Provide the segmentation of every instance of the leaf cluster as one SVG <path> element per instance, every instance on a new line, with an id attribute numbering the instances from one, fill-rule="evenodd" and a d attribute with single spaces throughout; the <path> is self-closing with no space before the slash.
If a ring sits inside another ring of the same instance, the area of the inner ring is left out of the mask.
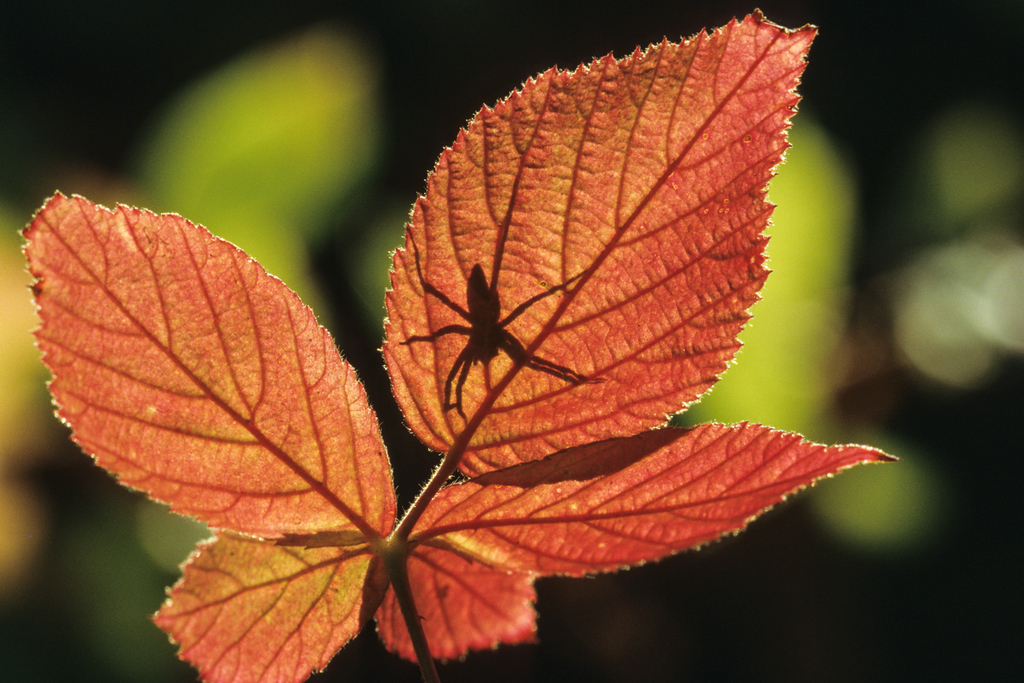
<path id="1" fill-rule="evenodd" d="M 785 134 L 813 28 L 786 31 L 755 15 L 682 43 L 664 42 L 619 60 L 609 56 L 571 72 L 545 71 L 494 107 L 483 109 L 442 155 L 412 213 L 404 246 L 395 253 L 383 352 L 396 398 L 414 434 L 444 457 L 410 509 L 398 516 L 389 460 L 364 389 L 310 309 L 245 253 L 181 217 L 119 206 L 112 211 L 59 193 L 42 208 L 24 234 L 41 325 L 36 333 L 59 411 L 83 449 L 122 482 L 216 528 L 217 537 L 199 546 L 155 619 L 208 681 L 300 681 L 320 668 L 372 618 L 388 649 L 419 662 L 427 680 L 437 679 L 432 661 L 534 637 L 534 579 L 551 575 L 580 576 L 655 560 L 730 533 L 795 490 L 853 464 L 887 458 L 869 447 L 812 445 L 799 436 L 752 424 L 667 428 L 665 419 L 699 398 L 726 369 L 765 277 L 766 186 L 787 145 Z"/>

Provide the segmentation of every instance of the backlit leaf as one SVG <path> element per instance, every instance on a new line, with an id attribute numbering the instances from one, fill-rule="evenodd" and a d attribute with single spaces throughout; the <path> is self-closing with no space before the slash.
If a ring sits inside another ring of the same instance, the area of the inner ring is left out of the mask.
<path id="1" fill-rule="evenodd" d="M 528 572 L 515 572 L 492 568 L 448 551 L 424 546 L 414 550 L 409 559 L 409 576 L 421 620 L 433 657 L 440 659 L 452 659 L 462 656 L 471 649 L 486 649 L 501 643 L 511 644 L 534 641 L 536 615 L 532 606 L 537 596 L 532 584 L 536 576 Z M 388 648 L 406 658 L 415 661 L 415 654 L 393 590 L 389 590 L 377 614 L 378 632 Z"/>
<path id="2" fill-rule="evenodd" d="M 397 397 L 415 433 L 431 447 L 446 452 L 460 434 L 472 435 L 461 468 L 475 474 L 543 457 L 563 448 L 652 428 L 696 399 L 714 383 L 738 348 L 737 336 L 765 278 L 763 232 L 773 207 L 765 200 L 766 186 L 787 145 L 784 132 L 798 100 L 794 92 L 814 30 L 784 31 L 756 16 L 680 44 L 662 43 L 617 62 L 611 55 L 570 73 L 551 69 L 496 106 L 482 110 L 443 155 L 416 205 L 404 248 L 395 255 L 385 354 Z M 478 265 L 488 286 L 471 296 L 469 282 Z"/>
<path id="3" fill-rule="evenodd" d="M 153 619 L 180 643 L 180 657 L 195 664 L 205 680 L 236 683 L 303 681 L 314 669 L 322 669 L 340 647 L 357 634 L 382 599 L 384 582 L 380 568 L 366 549 L 323 548 L 311 549 L 285 548 L 258 541 L 223 537 L 203 544 L 184 567 L 184 578 L 170 593 L 170 599 Z"/>
<path id="4" fill-rule="evenodd" d="M 482 476 L 440 492 L 412 535 L 411 540 L 447 548 L 491 567 L 508 571 L 575 575 L 618 568 L 660 558 L 742 529 L 749 521 L 791 493 L 819 479 L 857 463 L 890 459 L 878 450 L 859 446 L 823 446 L 803 441 L 799 435 L 750 424 L 728 426 L 710 423 L 689 430 L 667 428 L 569 449 L 546 458 Z"/>
<path id="5" fill-rule="evenodd" d="M 35 336 L 54 377 L 50 387 L 63 418 L 72 425 L 76 442 L 123 482 L 211 525 L 260 536 L 356 529 L 367 536 L 387 534 L 394 519 L 395 505 L 389 467 L 374 416 L 351 367 L 340 358 L 331 338 L 294 294 L 238 249 L 174 214 L 158 215 L 124 206 L 112 211 L 57 194 L 39 213 L 26 232 L 28 254 L 42 324 Z"/>

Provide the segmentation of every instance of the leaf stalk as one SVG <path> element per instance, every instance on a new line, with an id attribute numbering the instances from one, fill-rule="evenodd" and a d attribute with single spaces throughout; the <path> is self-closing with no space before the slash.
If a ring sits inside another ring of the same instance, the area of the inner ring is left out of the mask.
<path id="1" fill-rule="evenodd" d="M 389 538 L 395 538 L 407 541 L 416 523 L 425 511 L 432 499 L 443 487 L 456 470 L 470 440 L 482 421 L 493 400 L 484 404 L 473 416 L 465 428 L 458 436 L 449 450 L 427 483 L 399 522 Z"/>
<path id="2" fill-rule="evenodd" d="M 455 442 L 420 493 L 390 535 L 380 545 L 376 552 L 382 558 L 409 632 L 421 671 L 425 683 L 440 683 L 436 668 L 414 599 L 408 576 L 407 560 L 411 550 L 407 541 L 416 523 L 434 497 L 441 489 L 456 470 L 472 435 L 479 426 L 486 411 L 478 411 L 457 438 Z"/>
<path id="3" fill-rule="evenodd" d="M 378 553 L 382 559 L 411 638 L 424 683 L 441 683 L 437 671 L 415 603 L 408 574 L 407 563 L 409 548 L 404 539 L 395 538 L 394 533 L 382 546 Z"/>

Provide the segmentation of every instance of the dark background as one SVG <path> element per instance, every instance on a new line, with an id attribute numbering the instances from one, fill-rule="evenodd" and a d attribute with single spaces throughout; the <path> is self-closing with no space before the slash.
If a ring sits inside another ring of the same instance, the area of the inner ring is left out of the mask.
<path id="1" fill-rule="evenodd" d="M 836 411 L 927 453 L 947 484 L 950 515 L 938 538 L 912 553 L 879 556 L 852 550 L 825 533 L 799 499 L 773 512 L 741 536 L 650 566 L 591 579 L 539 581 L 539 645 L 501 647 L 440 668 L 444 681 L 774 681 L 1006 680 L 1022 669 L 1021 427 L 1024 405 L 1024 361 L 1010 354 L 986 383 L 966 389 L 936 388 L 897 363 L 836 392 Z M 88 193 L 74 178 L 117 178 L 131 173 L 134 146 L 160 108 L 178 90 L 244 50 L 319 23 L 334 23 L 358 32 L 378 55 L 382 69 L 384 150 L 373 179 L 338 221 L 336 243 L 373 210 L 375 198 L 405 197 L 411 205 L 439 154 L 471 115 L 551 65 L 571 67 L 611 51 L 620 56 L 666 36 L 674 40 L 750 12 L 754 5 L 732 2 L 473 2 L 469 0 L 370 2 L 7 2 L 0 4 L 0 198 L 25 221 L 53 190 Z M 982 98 L 1024 122 L 1024 4 L 1008 1 L 908 3 L 805 1 L 759 3 L 767 18 L 790 28 L 812 23 L 821 27 L 801 89 L 805 106 L 843 149 L 858 178 L 860 220 L 853 274 L 854 312 L 870 307 L 878 276 L 913 257 L 914 239 L 902 240 L 908 158 L 922 129 L 949 104 Z M 18 593 L 0 602 L 0 678 L 9 681 L 187 681 L 195 678 L 143 618 L 177 576 L 151 569 L 135 582 L 102 583 L 132 563 L 144 563 L 141 553 L 112 538 L 131 535 L 128 515 L 136 495 L 121 490 L 77 452 L 54 421 L 45 457 L 21 473 L 47 511 L 47 537 Z M 333 263 L 338 243 L 317 250 L 312 262 L 337 320 L 364 320 L 336 331 L 340 347 L 362 376 L 388 433 L 401 493 L 414 491 L 433 461 L 404 430 L 392 405 L 379 353 L 378 331 L 350 306 L 354 298 Z M 318 681 L 418 681 L 416 668 L 384 652 L 371 627 L 339 654 Z M 151 667 L 117 666 L 96 652 L 96 611 L 110 608 L 154 631 Z M 1022 193 L 1011 208 L 1019 235 Z M 125 592 L 138 593 L 138 607 L 124 605 Z M 887 344 L 883 312 L 878 339 Z"/>

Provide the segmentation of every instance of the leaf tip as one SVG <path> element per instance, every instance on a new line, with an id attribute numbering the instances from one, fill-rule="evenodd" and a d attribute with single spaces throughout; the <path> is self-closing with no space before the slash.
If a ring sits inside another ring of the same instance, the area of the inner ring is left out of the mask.
<path id="1" fill-rule="evenodd" d="M 808 33 L 812 38 L 819 28 L 816 25 L 808 23 L 796 29 L 790 29 L 780 25 L 768 19 L 760 8 L 755 8 L 745 21 L 751 21 L 758 25 L 765 25 L 779 30 L 787 34 L 792 35 L 800 33 Z"/>

